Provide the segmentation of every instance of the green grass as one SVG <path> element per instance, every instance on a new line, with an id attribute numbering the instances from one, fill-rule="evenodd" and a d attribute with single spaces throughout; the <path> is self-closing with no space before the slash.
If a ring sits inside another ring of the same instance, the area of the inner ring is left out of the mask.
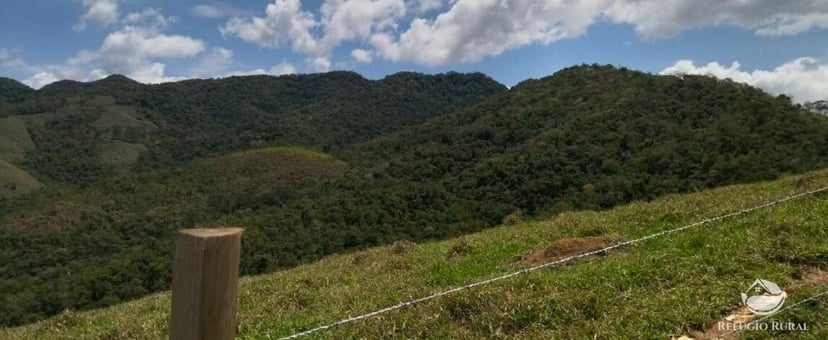
<path id="1" fill-rule="evenodd" d="M 142 144 L 135 144 L 114 140 L 100 144 L 98 154 L 98 162 L 101 164 L 118 166 L 129 165 L 134 165 L 137 161 L 142 153 L 148 151 L 147 147 Z"/>
<path id="2" fill-rule="evenodd" d="M 0 196 L 16 196 L 28 193 L 43 186 L 42 183 L 25 171 L 2 159 L 0 159 Z"/>
<path id="3" fill-rule="evenodd" d="M 707 328 L 740 305 L 739 294 L 758 277 L 771 280 L 785 287 L 813 269 L 828 266 L 828 195 L 821 193 L 612 251 L 606 256 L 586 259 L 489 284 L 316 334 L 310 338 L 572 338 L 668 338 Z M 315 263 L 280 272 L 241 279 L 237 336 L 244 339 L 276 338 L 463 284 L 477 281 L 524 268 L 517 258 L 562 238 L 590 234 L 614 235 L 631 239 L 731 212 L 828 184 L 828 169 L 772 182 L 732 186 L 691 194 L 666 196 L 651 202 L 636 202 L 607 211 L 563 213 L 547 221 L 531 222 L 496 228 L 457 239 L 419 244 L 404 242 L 354 253 L 331 256 Z M 169 293 L 162 293 L 111 308 L 80 312 L 68 311 L 56 317 L 30 325 L 4 330 L 0 337 L 14 339 L 165 338 L 168 330 Z M 757 331 L 741 334 L 748 338 L 828 338 L 828 297 L 773 316 L 778 321 L 808 322 L 809 332 L 783 333 Z M 789 292 L 790 304 L 827 289 L 828 286 L 808 286 Z"/>
<path id="4" fill-rule="evenodd" d="M 92 110 L 100 112 L 100 117 L 90 125 L 101 131 L 110 131 L 116 127 L 141 129 L 143 131 L 152 131 L 157 130 L 157 126 L 149 121 L 136 119 L 137 114 L 134 107 L 115 105 L 108 105 L 106 106 L 89 106 L 85 109 Z"/>
<path id="5" fill-rule="evenodd" d="M 243 153 L 273 153 L 290 154 L 301 155 L 309 157 L 324 159 L 330 159 L 334 158 L 330 155 L 322 152 L 299 146 L 275 146 L 273 147 L 269 147 L 251 150 L 242 152 Z"/>
<path id="6" fill-rule="evenodd" d="M 192 172 L 194 176 L 213 180 L 227 192 L 235 192 L 246 188 L 250 192 L 267 189 L 276 186 L 307 181 L 316 181 L 341 177 L 349 168 L 347 163 L 324 153 L 301 147 L 286 146 L 288 147 L 272 147 L 253 149 L 195 161 Z"/>
<path id="7" fill-rule="evenodd" d="M 36 148 L 32 140 L 24 121 L 17 117 L 13 117 L 0 118 L 0 159 L 12 162 L 22 159 L 26 151 Z"/>

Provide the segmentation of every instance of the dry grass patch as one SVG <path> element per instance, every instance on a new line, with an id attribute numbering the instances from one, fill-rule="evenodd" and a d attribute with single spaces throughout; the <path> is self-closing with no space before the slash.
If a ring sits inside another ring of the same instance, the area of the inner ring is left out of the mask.
<path id="1" fill-rule="evenodd" d="M 521 262 L 531 265 L 539 265 L 553 260 L 597 250 L 613 245 L 622 240 L 618 237 L 612 236 L 590 236 L 586 237 L 572 237 L 560 239 L 554 242 L 544 249 L 535 250 L 521 258 Z"/>

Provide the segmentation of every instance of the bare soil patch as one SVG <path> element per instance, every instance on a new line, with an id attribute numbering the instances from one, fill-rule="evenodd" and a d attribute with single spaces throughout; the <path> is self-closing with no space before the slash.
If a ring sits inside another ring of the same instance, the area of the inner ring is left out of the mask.
<path id="1" fill-rule="evenodd" d="M 620 240 L 619 238 L 607 236 L 590 236 L 588 237 L 580 237 L 564 238 L 556 241 L 544 249 L 536 250 L 522 257 L 519 261 L 531 265 L 536 265 L 548 262 L 557 259 L 601 249 L 614 244 Z"/>

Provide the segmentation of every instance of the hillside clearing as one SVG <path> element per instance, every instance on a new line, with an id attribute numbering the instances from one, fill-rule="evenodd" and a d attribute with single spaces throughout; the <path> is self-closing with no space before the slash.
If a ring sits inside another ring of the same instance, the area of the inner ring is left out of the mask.
<path id="1" fill-rule="evenodd" d="M 35 144 L 32 140 L 24 121 L 18 117 L 9 117 L 5 118 L 0 118 L 0 159 L 5 160 L 10 162 L 14 162 L 22 159 L 25 154 L 25 152 L 35 148 Z"/>
<path id="2" fill-rule="evenodd" d="M 22 195 L 30 192 L 43 186 L 38 180 L 25 171 L 10 163 L 0 158 L 0 197 L 6 197 Z"/>

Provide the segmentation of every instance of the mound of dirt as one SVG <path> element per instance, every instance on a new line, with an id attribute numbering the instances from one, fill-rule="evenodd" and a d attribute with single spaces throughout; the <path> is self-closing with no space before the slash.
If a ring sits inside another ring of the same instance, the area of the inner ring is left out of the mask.
<path id="1" fill-rule="evenodd" d="M 621 240 L 617 237 L 603 236 L 591 236 L 589 237 L 580 237 L 564 238 L 556 241 L 544 249 L 536 250 L 521 258 L 522 262 L 532 265 L 542 264 L 553 260 L 605 248 Z"/>

